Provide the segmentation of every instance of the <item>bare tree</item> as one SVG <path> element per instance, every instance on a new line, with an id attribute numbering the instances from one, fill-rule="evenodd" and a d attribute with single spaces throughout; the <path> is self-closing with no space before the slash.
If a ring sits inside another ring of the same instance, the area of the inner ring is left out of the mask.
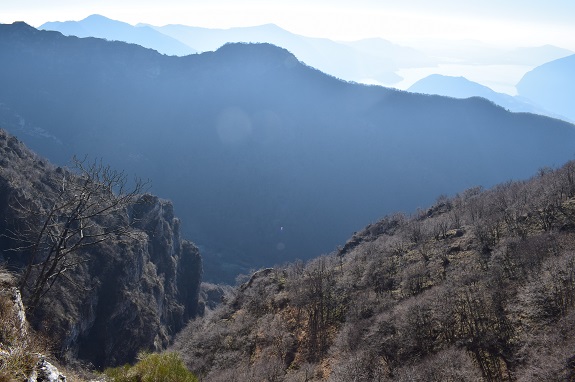
<path id="1" fill-rule="evenodd" d="M 114 170 L 98 161 L 89 163 L 84 159 L 73 158 L 72 172 L 59 168 L 50 176 L 42 181 L 46 184 L 39 196 L 28 190 L 21 190 L 11 205 L 20 223 L 6 235 L 19 244 L 13 249 L 25 256 L 26 265 L 20 277 L 19 286 L 25 299 L 28 311 L 32 313 L 40 301 L 63 274 L 86 260 L 81 256 L 73 256 L 97 244 L 128 233 L 130 229 L 130 220 L 127 207 L 134 202 L 135 197 L 142 192 L 147 183 L 137 179 L 130 184 L 125 173 Z"/>

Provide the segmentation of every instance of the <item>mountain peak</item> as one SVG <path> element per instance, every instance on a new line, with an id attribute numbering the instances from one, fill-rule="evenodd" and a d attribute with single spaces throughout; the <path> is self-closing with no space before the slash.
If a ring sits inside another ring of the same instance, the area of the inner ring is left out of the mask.
<path id="1" fill-rule="evenodd" d="M 99 14 L 93 14 L 89 16 L 80 21 L 79 23 L 90 24 L 107 25 L 116 26 L 127 26 L 131 27 L 131 25 L 122 21 L 115 20 Z"/>
<path id="2" fill-rule="evenodd" d="M 22 21 L 17 21 L 10 24 L 0 24 L 0 33 L 4 37 L 20 35 L 25 36 L 30 36 L 38 32 L 37 29 Z"/>
<path id="3" fill-rule="evenodd" d="M 277 31 L 283 31 L 283 32 L 287 31 L 276 24 L 272 23 L 266 23 L 268 24 L 263 24 L 258 27 L 256 27 L 264 30 Z"/>
<path id="4" fill-rule="evenodd" d="M 36 31 L 36 28 L 33 27 L 23 21 L 17 21 L 10 24 L 3 24 L 3 26 L 7 27 L 12 30 L 15 31 L 26 31 L 30 32 L 32 31 Z"/>
<path id="5" fill-rule="evenodd" d="M 239 51 L 239 49 L 249 49 L 253 51 L 282 51 L 288 53 L 287 49 L 280 47 L 271 43 L 263 42 L 262 43 L 258 42 L 254 43 L 250 42 L 231 42 L 223 45 L 216 51 Z"/>
<path id="6" fill-rule="evenodd" d="M 286 49 L 270 43 L 248 43 L 238 42 L 236 43 L 227 43 L 220 47 L 216 52 L 227 55 L 231 55 L 234 57 L 241 57 L 245 56 L 254 57 L 264 57 L 274 59 L 279 59 L 283 61 L 288 59 L 298 63 L 298 59 L 290 52 Z"/>
<path id="7" fill-rule="evenodd" d="M 472 81 L 462 76 L 447 76 L 439 74 L 432 74 L 413 84 L 407 91 L 428 94 L 435 94 L 459 98 L 468 98 L 477 95 L 483 97 L 487 97 L 496 93 L 490 89 L 490 88 Z"/>
<path id="8" fill-rule="evenodd" d="M 34 29 L 34 28 L 25 22 L 23 21 L 16 21 L 12 23 L 13 26 L 18 27 L 26 27 Z"/>
<path id="9" fill-rule="evenodd" d="M 83 19 L 83 21 L 90 20 L 111 20 L 111 19 L 102 15 L 98 14 L 93 14 Z"/>

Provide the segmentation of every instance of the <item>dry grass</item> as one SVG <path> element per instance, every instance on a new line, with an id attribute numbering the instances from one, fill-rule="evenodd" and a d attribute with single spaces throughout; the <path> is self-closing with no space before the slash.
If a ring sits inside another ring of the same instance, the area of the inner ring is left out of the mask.
<path id="1" fill-rule="evenodd" d="M 133 366 L 126 365 L 114 368 L 107 369 L 104 374 L 111 380 L 115 382 L 135 382 L 139 381 L 146 382 L 196 382 L 199 380 L 185 367 L 178 353 L 169 352 L 160 354 L 141 354 L 138 362 Z"/>
<path id="2" fill-rule="evenodd" d="M 45 347 L 42 340 L 31 332 L 26 326 L 26 323 L 21 321 L 17 313 L 17 306 L 11 296 L 13 291 L 4 287 L 3 286 L 0 295 L 0 381 L 23 380 L 28 376 L 37 361 L 37 354 L 45 350 Z"/>
<path id="3" fill-rule="evenodd" d="M 0 381 L 16 381 L 26 380 L 35 365 L 38 361 L 38 354 L 48 354 L 48 343 L 45 338 L 34 332 L 28 325 L 25 319 L 24 310 L 17 287 L 15 289 L 14 277 L 4 270 L 0 268 Z"/>

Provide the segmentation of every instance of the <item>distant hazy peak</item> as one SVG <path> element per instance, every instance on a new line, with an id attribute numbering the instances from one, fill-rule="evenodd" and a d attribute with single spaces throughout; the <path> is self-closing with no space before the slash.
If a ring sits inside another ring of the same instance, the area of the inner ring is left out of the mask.
<path id="1" fill-rule="evenodd" d="M 83 19 L 83 21 L 90 20 L 109 20 L 116 21 L 118 20 L 113 20 L 109 18 L 99 14 L 93 14 Z M 118 22 L 120 22 L 119 20 Z"/>
<path id="2" fill-rule="evenodd" d="M 493 90 L 488 87 L 469 80 L 462 76 L 447 76 L 439 74 L 432 74 L 413 84 L 407 91 L 428 94 L 436 94 L 458 98 L 466 98 L 474 96 L 483 96 L 496 94 Z"/>
<path id="3" fill-rule="evenodd" d="M 98 14 L 92 14 L 80 20 L 53 21 L 49 21 L 41 25 L 57 24 L 74 23 L 97 22 L 110 22 L 131 25 L 122 21 L 111 19 L 105 16 Z"/>

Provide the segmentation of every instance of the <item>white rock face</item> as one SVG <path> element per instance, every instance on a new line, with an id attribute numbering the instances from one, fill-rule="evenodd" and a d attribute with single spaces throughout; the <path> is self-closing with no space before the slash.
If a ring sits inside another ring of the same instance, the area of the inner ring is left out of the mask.
<path id="1" fill-rule="evenodd" d="M 39 356 L 39 360 L 32 374 L 28 379 L 28 382 L 66 382 L 66 377 L 59 372 L 57 368 L 45 360 L 44 356 Z"/>
<path id="2" fill-rule="evenodd" d="M 17 324 L 19 329 L 23 335 L 27 335 L 27 324 L 25 310 L 22 300 L 20 292 L 16 287 L 12 287 L 11 290 L 13 298 L 15 315 Z"/>

